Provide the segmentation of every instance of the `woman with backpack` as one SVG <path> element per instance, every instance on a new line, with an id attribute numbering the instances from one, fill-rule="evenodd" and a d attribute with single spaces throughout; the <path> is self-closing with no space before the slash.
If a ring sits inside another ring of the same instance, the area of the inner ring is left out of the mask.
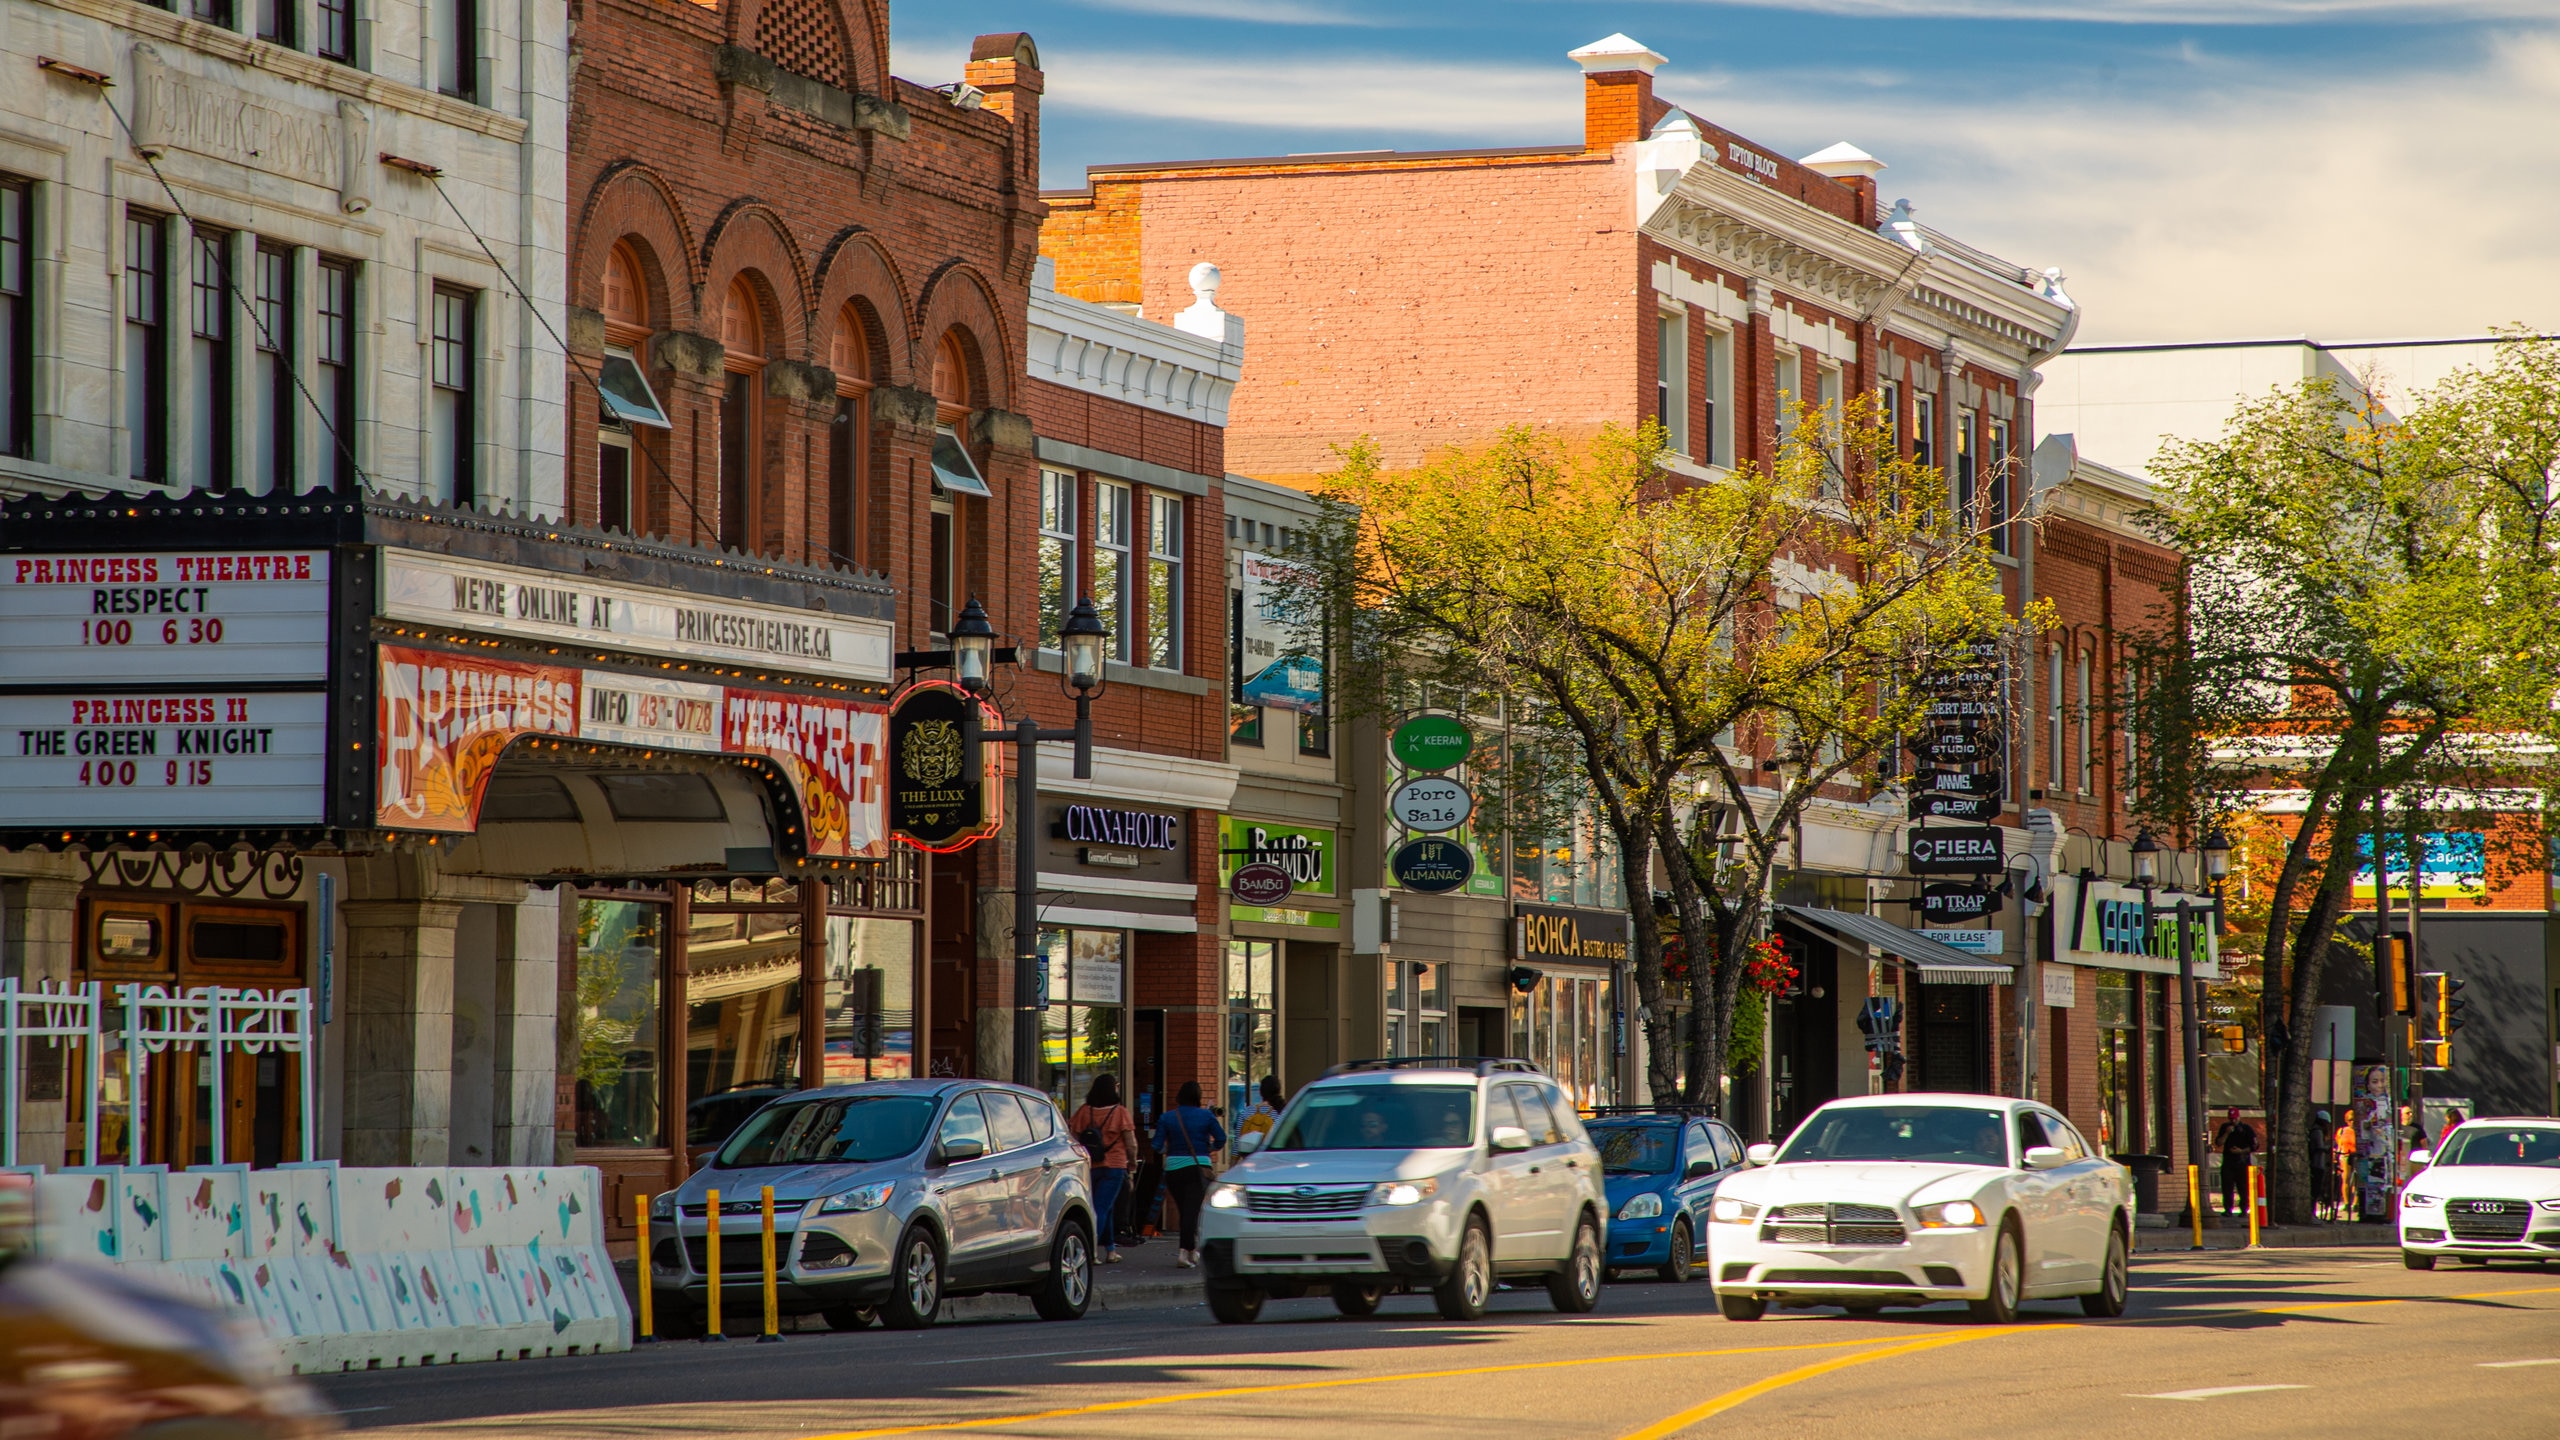
<path id="1" fill-rule="evenodd" d="M 1118 1263 L 1123 1259 L 1118 1248 L 1117 1202 L 1129 1172 L 1136 1133 L 1134 1118 L 1121 1102 L 1116 1076 L 1106 1071 L 1093 1079 L 1084 1104 L 1069 1119 L 1069 1129 L 1090 1155 L 1093 1197 L 1103 1263 Z"/>
<path id="2" fill-rule="evenodd" d="M 1186 1081 L 1180 1088 L 1175 1106 L 1167 1110 L 1158 1123 L 1156 1145 L 1164 1160 L 1167 1186 L 1174 1196 L 1181 1218 L 1177 1264 L 1188 1269 L 1198 1265 L 1199 1221 L 1203 1200 L 1214 1169 L 1214 1156 L 1228 1141 L 1216 1115 L 1202 1105 L 1202 1089 L 1196 1081 Z"/>

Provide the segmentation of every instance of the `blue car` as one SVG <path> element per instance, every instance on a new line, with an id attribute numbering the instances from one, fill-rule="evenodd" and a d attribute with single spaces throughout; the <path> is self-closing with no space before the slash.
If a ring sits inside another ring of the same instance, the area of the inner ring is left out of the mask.
<path id="1" fill-rule="evenodd" d="M 1705 1263 L 1710 1202 L 1723 1177 L 1743 1167 L 1744 1145 L 1730 1128 L 1713 1118 L 1667 1110 L 1610 1108 L 1586 1123 L 1602 1158 L 1606 1196 L 1612 1213 L 1605 1266 L 1611 1271 L 1653 1268 L 1662 1279 L 1676 1283 L 1688 1280 L 1694 1266 Z"/>

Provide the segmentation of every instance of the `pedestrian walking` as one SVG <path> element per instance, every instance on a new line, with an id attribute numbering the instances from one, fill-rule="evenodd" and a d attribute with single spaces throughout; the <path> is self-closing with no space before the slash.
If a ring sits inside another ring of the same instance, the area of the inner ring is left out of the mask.
<path id="1" fill-rule="evenodd" d="M 2459 1109 L 2452 1109 L 2447 1112 L 2444 1126 L 2438 1137 L 2434 1148 L 2441 1150 L 2444 1143 L 2458 1127 L 2465 1123 L 2465 1117 Z"/>
<path id="2" fill-rule="evenodd" d="M 2355 1198 L 2360 1196 L 2357 1137 L 2353 1109 L 2345 1110 L 2333 1137 L 2338 1171 L 2338 1190 L 2334 1215 L 2341 1221 L 2348 1219 L 2351 1209 L 2360 1209 Z"/>
<path id="3" fill-rule="evenodd" d="M 1179 1214 L 1178 1266 L 1189 1268 L 1198 1265 L 1199 1219 L 1207 1184 L 1213 1172 L 1213 1156 L 1228 1140 L 1217 1116 L 1202 1105 L 1202 1089 L 1196 1081 L 1185 1081 L 1178 1092 L 1177 1102 L 1158 1122 L 1156 1141 L 1164 1160 L 1166 1185 L 1175 1199 Z"/>
<path id="4" fill-rule="evenodd" d="M 1121 1101 L 1116 1075 L 1106 1072 L 1094 1077 L 1084 1104 L 1069 1119 L 1070 1130 L 1091 1156 L 1093 1200 L 1101 1232 L 1102 1263 L 1119 1263 L 1122 1259 L 1119 1249 L 1118 1202 L 1131 1168 L 1137 1126 L 1131 1113 Z"/>
<path id="5" fill-rule="evenodd" d="M 2325 1108 L 2315 1112 L 2307 1139 L 2311 1191 L 2315 1205 L 2315 1218 L 2336 1221 L 2338 1189 L 2334 1125 L 2331 1115 Z"/>
<path id="6" fill-rule="evenodd" d="M 2255 1129 L 2244 1121 L 2238 1107 L 2228 1109 L 2226 1121 L 2216 1130 L 2215 1141 L 2221 1155 L 2221 1189 L 2223 1214 L 2239 1214 L 2248 1202 L 2248 1171 L 2259 1140 Z"/>
<path id="7" fill-rule="evenodd" d="M 1267 1075 L 1260 1081 L 1258 1101 L 1239 1122 L 1237 1128 L 1237 1135 L 1267 1134 L 1274 1124 L 1283 1105 L 1283 1094 L 1275 1075 Z"/>

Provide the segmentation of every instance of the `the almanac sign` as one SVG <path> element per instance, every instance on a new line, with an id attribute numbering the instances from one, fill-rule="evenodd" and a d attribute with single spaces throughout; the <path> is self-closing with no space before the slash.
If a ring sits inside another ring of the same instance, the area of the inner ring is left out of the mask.
<path id="1" fill-rule="evenodd" d="M 155 685 L 219 687 L 252 675 L 262 681 L 325 683 L 328 677 L 329 551 L 290 550 L 245 552 L 152 552 L 0 557 L 0 685 L 33 686 L 148 681 Z"/>

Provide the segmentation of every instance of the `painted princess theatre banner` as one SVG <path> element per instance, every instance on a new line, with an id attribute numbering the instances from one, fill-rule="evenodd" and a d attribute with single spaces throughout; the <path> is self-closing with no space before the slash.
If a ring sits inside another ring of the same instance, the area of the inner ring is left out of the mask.
<path id="1" fill-rule="evenodd" d="M 746 687 L 700 684 L 385 645 L 378 651 L 376 821 L 385 830 L 467 834 L 475 829 L 487 778 L 508 746 L 527 737 L 600 743 L 682 753 L 757 757 L 774 762 L 801 806 L 810 856 L 830 859 L 875 858 L 886 853 L 884 774 L 886 706 Z"/>

